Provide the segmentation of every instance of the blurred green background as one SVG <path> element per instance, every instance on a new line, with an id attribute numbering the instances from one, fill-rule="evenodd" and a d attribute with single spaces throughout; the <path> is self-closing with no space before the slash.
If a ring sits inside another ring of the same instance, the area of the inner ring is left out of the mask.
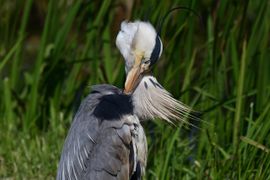
<path id="1" fill-rule="evenodd" d="M 146 18 L 156 26 L 167 11 L 176 6 L 183 6 L 191 8 L 201 15 L 201 19 L 185 9 L 174 12 L 165 20 L 161 36 L 164 46 L 163 54 L 153 72 L 161 84 L 177 98 L 200 112 L 202 121 L 191 122 L 200 128 L 173 127 L 159 120 L 143 123 L 148 137 L 149 155 L 145 179 L 270 179 L 270 37 L 270 14 L 269 10 L 270 2 L 266 0 L 165 0 L 161 1 L 123 0 L 92 1 L 88 0 L 38 0 L 0 0 L 0 148 L 0 179 L 55 179 L 57 166 L 63 143 L 73 117 L 82 99 L 89 93 L 91 84 L 107 83 L 122 87 L 125 79 L 124 62 L 115 45 L 115 38 L 119 29 L 120 22 L 125 19 L 133 20 Z"/>

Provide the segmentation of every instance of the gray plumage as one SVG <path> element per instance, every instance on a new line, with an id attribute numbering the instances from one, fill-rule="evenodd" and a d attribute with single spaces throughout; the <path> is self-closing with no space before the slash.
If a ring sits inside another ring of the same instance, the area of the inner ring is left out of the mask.
<path id="1" fill-rule="evenodd" d="M 95 109 L 101 101 L 101 98 L 108 95 L 121 95 L 122 91 L 113 86 L 107 85 L 100 85 L 98 86 L 94 86 L 92 92 L 82 103 L 73 121 L 64 145 L 58 170 L 57 180 L 71 180 L 76 179 L 80 180 L 87 179 L 99 180 L 104 179 L 126 180 L 131 178 L 132 175 L 136 176 L 137 170 L 144 174 L 144 168 L 146 165 L 147 145 L 145 135 L 142 127 L 137 116 L 130 114 L 123 114 L 120 119 L 109 119 L 111 120 L 97 118 L 94 114 Z M 138 165 L 140 169 L 136 169 L 137 165 Z M 108 108 L 107 111 L 111 111 Z"/>
<path id="2" fill-rule="evenodd" d="M 94 86 L 92 92 L 82 103 L 74 119 L 65 142 L 58 169 L 57 180 L 82 180 L 86 179 L 95 180 L 107 180 L 114 179 L 116 180 L 141 179 L 145 171 L 147 156 L 147 144 L 145 134 L 139 120 L 159 118 L 171 123 L 175 122 L 182 121 L 188 116 L 190 109 L 180 102 L 172 97 L 170 93 L 163 88 L 153 76 L 149 73 L 151 69 L 161 55 L 163 46 L 160 38 L 151 24 L 148 22 L 135 21 L 137 22 L 123 22 L 121 28 L 116 39 L 116 44 L 125 60 L 125 68 L 127 75 L 123 91 L 111 85 L 102 85 Z"/>

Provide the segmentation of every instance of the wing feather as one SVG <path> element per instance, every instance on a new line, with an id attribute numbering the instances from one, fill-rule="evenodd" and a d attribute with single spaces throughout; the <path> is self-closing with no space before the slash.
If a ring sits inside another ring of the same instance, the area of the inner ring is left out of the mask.
<path id="1" fill-rule="evenodd" d="M 108 91 L 101 91 L 99 87 L 95 87 L 95 93 L 90 94 L 82 103 L 73 121 L 64 145 L 58 169 L 57 180 L 90 179 L 128 179 L 132 173 L 130 169 L 130 163 L 133 163 L 133 159 L 130 160 L 130 154 L 132 146 L 131 140 L 132 142 L 131 126 L 133 126 L 132 120 L 133 115 L 127 115 L 123 116 L 119 119 L 103 120 L 97 118 L 93 113 L 93 112 L 104 92 L 107 94 L 113 94 L 117 92 L 115 89 L 110 86 Z M 101 89 L 106 89 L 106 85 L 102 85 Z"/>

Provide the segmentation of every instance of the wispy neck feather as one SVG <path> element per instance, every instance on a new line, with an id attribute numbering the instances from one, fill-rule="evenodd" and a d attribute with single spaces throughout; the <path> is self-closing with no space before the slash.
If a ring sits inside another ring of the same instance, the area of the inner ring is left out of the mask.
<path id="1" fill-rule="evenodd" d="M 133 94 L 133 98 L 134 110 L 135 114 L 141 119 L 149 119 L 160 118 L 172 123 L 179 121 L 185 121 L 185 119 L 188 115 L 190 113 L 191 109 L 179 101 L 173 98 L 170 93 L 163 88 L 157 81 L 155 77 L 151 76 L 144 76 L 136 89 Z"/>

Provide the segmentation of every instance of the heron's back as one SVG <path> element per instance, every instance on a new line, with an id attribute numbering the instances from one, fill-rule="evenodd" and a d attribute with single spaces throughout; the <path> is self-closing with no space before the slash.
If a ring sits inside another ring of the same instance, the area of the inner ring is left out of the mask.
<path id="1" fill-rule="evenodd" d="M 64 145 L 58 170 L 57 178 L 58 180 L 67 179 L 93 179 L 97 180 L 102 179 L 130 179 L 131 175 L 140 177 L 143 170 L 146 164 L 147 145 L 145 135 L 137 117 L 133 115 L 133 108 L 130 96 L 124 95 L 120 90 L 113 86 L 107 85 L 94 86 L 92 93 L 82 102 L 82 103 L 73 121 Z"/>

